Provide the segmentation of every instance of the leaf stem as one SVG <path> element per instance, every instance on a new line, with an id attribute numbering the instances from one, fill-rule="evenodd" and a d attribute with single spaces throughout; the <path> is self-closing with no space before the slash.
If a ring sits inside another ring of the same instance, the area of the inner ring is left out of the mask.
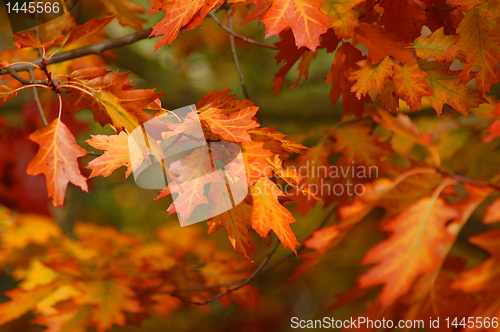
<path id="1" fill-rule="evenodd" d="M 236 48 L 235 43 L 235 37 L 231 34 L 229 35 L 231 51 L 236 68 L 238 72 L 243 92 L 246 98 L 251 100 L 252 98 L 251 97 L 247 86 L 240 66 Z M 229 15 L 229 12 L 228 15 L 228 22 L 229 28 L 232 32 L 232 19 Z"/>
<path id="2" fill-rule="evenodd" d="M 278 46 L 262 43 L 261 43 L 252 39 L 242 36 L 236 33 L 230 28 L 229 28 L 222 23 L 215 15 L 212 11 L 209 15 L 220 27 L 231 35 L 250 44 L 256 45 L 261 47 L 270 48 L 268 49 L 278 50 Z"/>

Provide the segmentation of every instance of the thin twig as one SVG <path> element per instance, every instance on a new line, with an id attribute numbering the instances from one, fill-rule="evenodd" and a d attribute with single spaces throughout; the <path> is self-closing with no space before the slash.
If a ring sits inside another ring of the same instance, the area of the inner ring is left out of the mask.
<path id="1" fill-rule="evenodd" d="M 44 85 L 48 85 L 48 80 L 28 80 L 23 77 L 16 72 L 14 68 L 17 65 L 12 66 L 9 66 L 1 70 L 5 70 L 7 74 L 8 74 L 15 79 L 24 85 L 40 84 Z M 28 71 L 34 67 L 30 66 L 27 66 L 26 70 L 28 70 Z"/>
<path id="2" fill-rule="evenodd" d="M 488 187 L 493 189 L 497 191 L 500 191 L 500 186 L 488 182 L 480 181 L 468 178 L 448 171 L 440 167 L 435 167 L 434 169 L 439 173 L 445 176 L 447 176 L 461 183 L 465 184 L 469 184 L 478 187 L 483 187 L 487 188 Z"/>
<path id="3" fill-rule="evenodd" d="M 37 87 L 33 87 L 33 89 L 34 99 L 38 109 L 41 119 L 45 126 L 48 125 L 48 122 L 45 116 L 45 115 L 42 104 L 41 103 L 38 92 Z M 33 69 L 31 68 L 29 71 L 32 82 L 35 78 Z"/>
<path id="4" fill-rule="evenodd" d="M 215 15 L 212 11 L 209 15 L 220 27 L 231 35 L 250 44 L 268 48 L 271 49 L 278 50 L 279 48 L 274 45 L 267 44 L 263 43 L 261 43 L 252 39 L 242 36 L 236 33 L 229 28 L 224 25 Z"/>
<path id="5" fill-rule="evenodd" d="M 443 12 L 450 12 L 458 8 L 457 6 L 449 7 L 451 8 L 445 8 L 447 9 L 437 7 L 435 4 L 431 4 L 432 9 L 433 9 Z"/>
<path id="6" fill-rule="evenodd" d="M 49 59 L 46 60 L 46 65 L 62 62 L 93 54 L 99 54 L 107 50 L 125 46 L 140 40 L 148 38 L 151 33 L 152 29 L 142 30 L 122 37 L 111 39 L 95 44 L 76 49 L 55 55 Z M 32 66 L 28 64 L 19 64 L 11 66 L 11 69 L 15 72 L 27 71 Z M 29 62 L 39 66 L 42 64 L 43 57 Z M 0 75 L 9 74 L 8 68 L 0 69 Z"/>
<path id="7" fill-rule="evenodd" d="M 246 278 L 235 286 L 230 288 L 223 292 L 219 293 L 207 300 L 201 302 L 188 300 L 179 295 L 180 291 L 175 291 L 168 293 L 172 296 L 178 298 L 184 302 L 197 305 L 204 305 L 208 304 L 221 297 L 231 292 L 235 291 L 248 284 L 258 276 L 264 268 L 278 248 L 281 242 L 278 239 L 273 248 L 266 256 L 259 266 L 250 276 Z"/>
<path id="8" fill-rule="evenodd" d="M 243 92 L 246 98 L 251 100 L 252 98 L 251 97 L 247 86 L 240 66 L 234 39 L 235 38 L 231 33 L 229 36 L 230 40 L 230 43 L 231 51 L 236 68 L 238 72 Z M 228 20 L 229 28 L 232 32 L 232 19 L 228 14 Z"/>

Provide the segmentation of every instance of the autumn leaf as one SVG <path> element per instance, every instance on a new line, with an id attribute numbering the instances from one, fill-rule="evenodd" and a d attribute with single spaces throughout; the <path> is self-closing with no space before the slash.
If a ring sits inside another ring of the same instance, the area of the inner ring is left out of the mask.
<path id="1" fill-rule="evenodd" d="M 391 232 L 390 237 L 370 250 L 362 260 L 362 264 L 368 264 L 379 263 L 358 278 L 362 288 L 380 284 L 384 285 L 378 300 L 383 306 L 387 306 L 409 291 L 414 280 L 422 274 L 431 273 L 439 268 L 444 254 L 440 248 L 453 242 L 454 238 L 446 227 L 448 221 L 458 218 L 459 214 L 457 210 L 451 207 L 438 197 L 429 197 L 418 200 L 406 210 L 388 222 L 383 229 Z"/>
<path id="2" fill-rule="evenodd" d="M 494 202 L 487 207 L 485 215 L 483 221 L 486 224 L 494 223 L 496 222 L 500 222 L 500 198 L 497 198 Z"/>
<path id="3" fill-rule="evenodd" d="M 261 127 L 248 131 L 251 135 L 253 141 L 263 142 L 264 148 L 281 155 L 288 155 L 294 153 L 301 154 L 305 152 L 308 148 L 302 144 L 285 139 L 286 135 L 280 132 L 273 127 Z"/>
<path id="4" fill-rule="evenodd" d="M 52 200 L 54 206 L 61 206 L 64 201 L 67 184 L 70 182 L 78 186 L 87 193 L 88 189 L 86 179 L 80 172 L 77 159 L 87 155 L 87 151 L 78 145 L 74 137 L 65 124 L 57 118 L 50 123 L 50 124 L 39 129 L 29 136 L 30 139 L 40 145 L 38 152 L 28 165 L 27 172 L 30 175 L 44 174 L 46 178 L 48 193 Z"/>
<path id="5" fill-rule="evenodd" d="M 64 43 L 62 47 L 65 47 L 79 40 L 95 33 L 99 31 L 111 22 L 115 18 L 114 17 L 109 17 L 101 19 L 95 18 L 92 19 L 83 24 L 84 25 L 79 26 L 72 31 Z"/>
<path id="6" fill-rule="evenodd" d="M 60 237 L 62 235 L 62 231 L 57 225 L 52 218 L 33 214 L 19 214 L 15 219 L 13 224 L 10 225 L 1 235 L 3 247 L 9 249 L 21 249 L 26 247 L 30 244 L 44 245 L 53 239 Z"/>
<path id="7" fill-rule="evenodd" d="M 491 256 L 479 265 L 464 271 L 460 274 L 458 279 L 454 282 L 453 286 L 458 289 L 475 294 L 482 294 L 481 301 L 472 314 L 478 317 L 497 317 L 500 313 L 500 302 L 497 295 L 500 290 L 496 281 L 500 276 L 500 230 L 490 230 L 479 234 L 469 238 L 469 242 L 488 252 Z M 486 331 L 495 331 L 496 327 L 490 327 Z"/>
<path id="8" fill-rule="evenodd" d="M 5 293 L 11 300 L 0 304 L 0 325 L 22 316 L 23 315 L 34 308 L 37 303 L 53 291 L 58 285 L 58 283 L 51 283 L 51 284 L 42 286 L 29 290 L 18 289 L 18 288 L 5 292 Z"/>
<path id="9" fill-rule="evenodd" d="M 67 309 L 57 313 L 50 315 L 37 316 L 36 318 L 31 321 L 31 323 L 47 326 L 47 330 L 44 332 L 86 332 L 92 308 L 89 306 L 83 306 L 79 308 L 73 308 Z"/>
<path id="10" fill-rule="evenodd" d="M 51 41 L 44 43 L 41 42 L 33 31 L 30 30 L 24 33 L 14 33 L 14 41 L 15 41 L 14 45 L 19 48 L 47 48 L 63 40 L 63 37 L 55 38 Z"/>
<path id="11" fill-rule="evenodd" d="M 482 8 L 478 7 L 466 14 L 457 31 L 460 35 L 457 45 L 457 48 L 463 52 L 467 60 L 460 76 L 462 82 L 467 82 L 473 77 L 480 91 L 484 93 L 489 92 L 491 84 L 500 82 L 500 70 L 498 66 L 500 57 L 500 36 L 498 32 L 500 29 L 500 17 L 498 14 L 498 4 L 495 13 L 486 8 Z M 480 71 L 474 72 L 476 66 L 480 67 Z"/>
<path id="12" fill-rule="evenodd" d="M 142 25 L 147 21 L 139 17 L 139 15 L 144 13 L 147 11 L 142 6 L 138 4 L 128 0 L 97 0 L 96 3 L 102 7 L 103 12 L 107 15 L 112 16 L 117 16 L 119 23 L 123 26 L 128 26 L 134 29 L 138 30 L 142 29 Z"/>
<path id="13" fill-rule="evenodd" d="M 224 110 L 224 113 L 229 113 L 237 111 L 247 107 L 253 106 L 255 105 L 251 100 L 247 99 L 243 99 L 239 100 L 235 99 L 236 95 L 227 95 L 232 90 L 228 89 L 225 89 L 220 91 L 213 91 L 204 96 L 196 105 L 197 111 L 201 113 L 211 108 L 215 108 L 219 109 Z"/>
<path id="14" fill-rule="evenodd" d="M 358 17 L 353 10 L 355 6 L 365 1 L 365 0 L 338 0 L 336 1 L 324 1 L 321 5 L 321 10 L 327 15 L 330 20 L 335 33 L 338 38 L 351 39 L 354 33 L 354 29 L 359 25 Z"/>
<path id="15" fill-rule="evenodd" d="M 427 78 L 429 77 L 427 73 L 422 70 L 416 63 L 406 62 L 407 63 L 394 65 L 392 81 L 394 82 L 394 90 L 396 94 L 406 101 L 412 111 L 420 110 L 422 106 L 422 96 L 432 96 L 433 92 L 428 82 Z"/>
<path id="16" fill-rule="evenodd" d="M 225 140 L 235 142 L 250 142 L 251 140 L 250 134 L 246 131 L 257 127 L 260 125 L 253 119 L 259 108 L 254 106 L 249 106 L 235 112 L 228 113 L 220 109 L 212 108 L 205 111 L 200 114 L 200 119 L 207 122 L 212 132 L 219 135 Z"/>
<path id="17" fill-rule="evenodd" d="M 95 324 L 99 332 L 103 332 L 111 328 L 113 324 L 124 326 L 126 321 L 124 311 L 131 312 L 139 312 L 141 309 L 139 303 L 133 299 L 133 292 L 127 285 L 115 280 L 96 280 L 81 285 L 81 289 L 84 294 L 83 298 L 79 301 L 83 304 L 93 306 L 91 319 Z"/>
<path id="18" fill-rule="evenodd" d="M 289 224 L 297 222 L 290 212 L 278 202 L 278 196 L 286 196 L 268 177 L 261 177 L 250 189 L 250 191 L 253 201 L 252 226 L 261 237 L 266 237 L 270 230 L 273 230 L 285 248 L 289 248 L 296 254 L 295 247 L 299 244 Z"/>
<path id="19" fill-rule="evenodd" d="M 278 35 L 286 28 L 290 27 L 295 38 L 297 48 L 304 46 L 308 48 L 312 51 L 316 50 L 320 43 L 319 39 L 320 35 L 326 32 L 331 23 L 327 16 L 319 9 L 322 0 L 274 0 L 266 15 L 260 20 L 266 25 L 266 39 L 274 35 Z"/>
<path id="20" fill-rule="evenodd" d="M 363 60 L 357 63 L 360 69 L 351 73 L 349 79 L 356 82 L 351 88 L 351 92 L 356 92 L 356 97 L 360 100 L 362 96 L 366 96 L 372 88 L 381 94 L 385 80 L 393 75 L 393 69 L 394 63 L 389 57 L 385 57 L 379 64 L 372 64 L 371 60 Z"/>
<path id="21" fill-rule="evenodd" d="M 456 6 L 462 10 L 468 12 L 478 6 L 486 2 L 488 0 L 448 0 L 448 1 L 451 5 Z"/>
<path id="22" fill-rule="evenodd" d="M 411 42 L 416 38 L 419 37 L 422 27 L 426 21 L 426 12 L 422 5 L 413 0 L 381 0 L 380 5 L 384 10 L 383 14 L 380 20 L 380 23 L 385 26 L 386 31 L 396 36 L 396 40 L 400 41 Z"/>
<path id="23" fill-rule="evenodd" d="M 250 262 L 254 261 L 249 255 L 254 252 L 254 247 L 247 226 L 251 225 L 252 207 L 244 202 L 234 207 L 232 205 L 227 207 L 227 211 L 219 215 L 212 218 L 208 221 L 209 228 L 208 233 L 210 234 L 216 232 L 220 227 L 224 227 L 226 230 L 231 244 L 236 252 L 240 254 L 245 259 Z"/>
<path id="24" fill-rule="evenodd" d="M 99 71 L 96 69 L 94 75 L 100 75 L 92 78 L 87 76 L 84 78 L 79 77 L 82 73 L 81 71 L 75 72 L 73 76 L 89 90 L 88 94 L 75 89 L 69 89 L 73 93 L 66 101 L 66 105 L 71 112 L 76 112 L 85 108 L 90 108 L 94 116 L 94 119 L 102 125 L 111 124 L 119 131 L 126 130 L 130 133 L 152 117 L 143 110 L 150 107 L 153 102 L 162 95 L 156 92 L 152 89 L 131 89 L 132 87 L 127 80 L 129 73 L 121 74 L 115 73 L 103 76 L 103 70 Z M 84 75 L 90 75 L 90 71 L 88 68 Z"/>
<path id="25" fill-rule="evenodd" d="M 0 106 L 8 100 L 17 96 L 17 92 L 14 92 L 14 89 L 10 88 L 9 86 L 3 85 L 0 84 Z"/>
<path id="26" fill-rule="evenodd" d="M 347 42 L 341 45 L 337 51 L 330 71 L 327 76 L 327 83 L 332 83 L 332 85 L 329 96 L 334 105 L 341 95 L 344 111 L 347 113 L 351 112 L 358 117 L 361 117 L 364 111 L 364 103 L 370 102 L 370 98 L 368 96 L 358 99 L 351 89 L 354 84 L 349 78 L 352 73 L 360 69 L 358 62 L 364 60 L 364 58 L 359 50 Z"/>
<path id="27" fill-rule="evenodd" d="M 471 90 L 464 84 L 460 82 L 460 77 L 454 72 L 437 62 L 426 62 L 422 60 L 419 63 L 420 67 L 429 75 L 429 84 L 434 94 L 430 97 L 431 105 L 435 110 L 439 116 L 442 112 L 442 108 L 445 103 L 451 106 L 458 112 L 467 116 L 469 108 L 477 107 L 482 103 L 486 103 L 487 101 L 480 92 Z"/>
<path id="28" fill-rule="evenodd" d="M 416 51 L 417 56 L 422 59 L 427 60 L 432 57 L 438 61 L 452 61 L 455 56 L 453 51 L 457 49 L 454 46 L 458 40 L 459 36 L 457 35 L 445 35 L 443 26 L 430 35 L 425 37 L 420 37 L 416 39 L 413 44 L 413 47 Z"/>
<path id="29" fill-rule="evenodd" d="M 268 158 L 272 156 L 272 152 L 264 148 L 264 143 L 260 142 L 252 141 L 254 142 L 244 143 L 240 146 L 242 151 L 246 170 L 248 185 L 251 186 L 255 184 L 261 177 L 265 177 L 270 176 L 272 172 L 272 168 L 267 161 L 267 157 Z"/>
<path id="30" fill-rule="evenodd" d="M 408 115 L 402 113 L 398 113 L 394 116 L 388 112 L 382 109 L 377 109 L 372 115 L 373 120 L 388 129 L 392 132 L 396 134 L 409 139 L 417 143 L 422 145 L 427 146 L 431 145 L 432 139 L 431 135 L 420 131 Z"/>
<path id="31" fill-rule="evenodd" d="M 155 51 L 165 44 L 170 45 L 175 39 L 182 28 L 186 31 L 190 30 L 201 24 L 204 18 L 214 9 L 220 5 L 223 1 L 221 0 L 212 1 L 208 0 L 179 0 L 167 1 L 155 0 L 153 8 L 166 12 L 165 15 L 161 21 L 154 25 L 150 36 L 162 36 L 157 43 L 155 47 Z"/>
<path id="32" fill-rule="evenodd" d="M 372 61 L 372 63 L 377 63 L 384 59 L 386 56 L 390 56 L 400 62 L 414 62 L 416 61 L 411 50 L 408 49 L 409 43 L 395 40 L 395 37 L 389 32 L 383 31 L 381 27 L 377 25 L 373 25 L 365 23 L 361 23 L 359 27 L 355 31 L 355 37 L 358 42 L 364 45 L 368 48 L 368 56 Z"/>
<path id="33" fill-rule="evenodd" d="M 129 146 L 128 142 L 129 136 L 125 132 L 121 132 L 116 135 L 91 135 L 91 139 L 87 139 L 85 142 L 94 148 L 105 151 L 102 156 L 100 156 L 91 161 L 86 167 L 92 170 L 89 178 L 95 177 L 100 175 L 106 177 L 112 174 L 117 168 L 124 166 L 127 168 L 125 175 L 126 179 L 134 170 L 130 161 Z"/>

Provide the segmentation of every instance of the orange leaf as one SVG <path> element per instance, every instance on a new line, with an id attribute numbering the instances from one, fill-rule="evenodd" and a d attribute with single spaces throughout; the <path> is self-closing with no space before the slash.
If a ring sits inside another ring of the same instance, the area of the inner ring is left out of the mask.
<path id="1" fill-rule="evenodd" d="M 285 139 L 286 135 L 280 132 L 273 127 L 262 127 L 248 131 L 251 135 L 253 141 L 259 141 L 264 142 L 264 148 L 281 155 L 288 155 L 292 153 L 296 153 L 301 154 L 309 148 L 299 143 L 293 142 Z"/>
<path id="2" fill-rule="evenodd" d="M 295 247 L 299 244 L 289 224 L 297 222 L 290 212 L 278 202 L 278 196 L 286 196 L 268 177 L 261 177 L 256 184 L 251 187 L 250 191 L 253 201 L 252 225 L 256 232 L 262 237 L 266 236 L 272 229 L 286 249 L 286 246 L 296 253 Z"/>
<path id="3" fill-rule="evenodd" d="M 117 16 L 119 23 L 123 26 L 128 26 L 134 28 L 132 29 L 141 30 L 142 28 L 142 24 L 147 21 L 137 16 L 146 12 L 143 6 L 128 0 L 96 0 L 95 2 L 100 4 L 103 8 L 103 14 L 111 16 Z"/>
<path id="4" fill-rule="evenodd" d="M 443 252 L 442 248 L 452 243 L 454 239 L 447 227 L 447 222 L 459 217 L 458 210 L 449 206 L 444 200 L 438 197 L 431 197 L 418 200 L 407 209 L 388 222 L 383 229 L 392 233 L 390 237 L 370 250 L 363 259 L 362 264 L 379 263 L 359 278 L 360 286 L 366 287 L 383 284 L 383 288 L 378 301 L 384 306 L 388 306 L 395 300 L 409 291 L 415 279 L 422 274 L 431 273 L 438 269 L 447 252 Z"/>
<path id="5" fill-rule="evenodd" d="M 3 85 L 0 84 L 0 106 L 8 100 L 17 96 L 17 92 L 13 92 L 14 89 L 10 88 L 9 86 Z"/>
<path id="6" fill-rule="evenodd" d="M 266 27 L 266 39 L 274 35 L 278 35 L 285 29 L 290 27 L 294 35 L 297 48 L 305 46 L 314 52 L 319 45 L 319 39 L 320 35 L 326 32 L 331 23 L 327 16 L 319 9 L 322 0 L 274 0 L 272 5 L 262 20 Z"/>
<path id="7" fill-rule="evenodd" d="M 416 61 L 411 50 L 406 48 L 411 44 L 404 42 L 396 41 L 394 36 L 390 33 L 382 30 L 380 26 L 365 23 L 361 23 L 359 27 L 355 31 L 355 36 L 358 42 L 364 45 L 368 48 L 368 56 L 372 61 L 374 63 L 378 63 L 387 56 L 391 56 L 396 60 L 400 62 L 414 62 Z"/>
<path id="8" fill-rule="evenodd" d="M 17 289 L 19 288 L 4 292 L 11 300 L 0 304 L 0 325 L 20 317 L 30 310 L 41 300 L 57 288 L 58 284 L 56 282 L 48 285 L 42 286 L 29 290 Z"/>
<path id="9" fill-rule="evenodd" d="M 349 79 L 356 82 L 351 88 L 351 92 L 356 92 L 356 97 L 360 100 L 362 96 L 366 96 L 372 88 L 381 94 L 384 85 L 385 79 L 392 76 L 394 63 L 389 57 L 385 57 L 380 63 L 373 65 L 371 59 L 363 60 L 357 63 L 360 69 L 351 73 Z"/>
<path id="10" fill-rule="evenodd" d="M 105 150 L 102 156 L 100 156 L 91 161 L 86 168 L 93 170 L 89 177 L 90 178 L 95 177 L 100 175 L 104 177 L 111 175 L 114 171 L 120 167 L 124 166 L 128 169 L 125 174 L 126 179 L 134 170 L 131 164 L 130 160 L 128 140 L 129 136 L 125 132 L 121 132 L 117 135 L 91 135 L 91 139 L 87 139 L 85 142 L 95 148 L 101 150 Z M 137 166 L 141 164 L 138 161 Z"/>
<path id="11" fill-rule="evenodd" d="M 358 62 L 365 59 L 362 55 L 360 51 L 353 46 L 348 42 L 346 42 L 341 45 L 337 51 L 330 71 L 327 76 L 327 83 L 332 83 L 332 85 L 329 96 L 334 105 L 341 95 L 345 114 L 351 112 L 356 116 L 360 118 L 364 111 L 364 103 L 370 102 L 370 98 L 367 96 L 362 97 L 361 100 L 357 98 L 355 94 L 351 91 L 354 82 L 348 79 L 352 73 L 360 68 Z"/>
<path id="12" fill-rule="evenodd" d="M 224 227 L 226 230 L 231 244 L 237 253 L 238 253 L 245 259 L 250 262 L 254 261 L 250 258 L 250 254 L 254 252 L 254 246 L 250 237 L 247 226 L 251 224 L 252 207 L 244 202 L 243 202 L 233 208 L 229 207 L 226 212 L 214 217 L 208 221 L 209 228 L 208 233 L 210 234 L 216 232 L 220 227 Z"/>
<path id="13" fill-rule="evenodd" d="M 453 47 L 457 41 L 459 37 L 458 35 L 445 35 L 443 26 L 437 30 L 433 32 L 430 36 L 417 38 L 414 42 L 413 47 L 416 51 L 417 56 L 422 59 L 427 60 L 431 57 L 439 61 L 452 61 L 454 58 L 454 52 L 455 48 Z"/>
<path id="14" fill-rule="evenodd" d="M 498 66 L 500 57 L 500 19 L 498 13 L 499 9 L 497 4 L 495 13 L 485 8 L 476 8 L 465 15 L 457 30 L 460 35 L 457 45 L 458 49 L 462 51 L 467 59 L 466 64 L 460 75 L 462 82 L 468 82 L 471 77 L 471 73 L 477 65 L 481 68 L 479 71 L 472 74 L 480 91 L 484 93 L 489 92 L 491 84 L 500 82 L 500 70 Z"/>
<path id="15" fill-rule="evenodd" d="M 101 19 L 95 18 L 88 21 L 84 24 L 76 28 L 72 31 L 67 39 L 63 45 L 65 47 L 79 40 L 95 33 L 99 31 L 111 22 L 115 18 L 114 17 L 109 17 Z"/>
<path id="16" fill-rule="evenodd" d="M 13 249 L 21 249 L 25 248 L 30 244 L 44 245 L 48 243 L 51 239 L 60 237 L 62 234 L 61 230 L 52 218 L 38 215 L 28 214 L 20 214 L 15 218 L 15 222 L 6 230 L 1 234 L 2 243 L 4 248 Z"/>
<path id="17" fill-rule="evenodd" d="M 352 8 L 366 0 L 337 0 L 335 1 L 324 1 L 321 5 L 321 10 L 326 13 L 331 22 L 333 30 L 338 38 L 351 39 L 354 33 L 354 29 L 359 25 L 358 17 L 353 10 Z"/>
<path id="18" fill-rule="evenodd" d="M 81 173 L 79 169 L 77 159 L 87 155 L 87 151 L 78 145 L 74 137 L 65 124 L 57 118 L 50 123 L 50 124 L 39 129 L 30 135 L 29 138 L 40 145 L 38 152 L 28 165 L 27 170 L 27 174 L 32 175 L 45 174 L 49 197 L 51 197 L 54 206 L 61 206 L 64 201 L 67 185 L 70 182 L 78 186 L 87 193 L 88 189 L 86 179 Z"/>
<path id="19" fill-rule="evenodd" d="M 179 32 L 183 27 L 187 31 L 192 29 L 201 24 L 203 20 L 212 10 L 220 5 L 224 0 L 217 0 L 213 1 L 209 0 L 175 0 L 169 1 L 155 0 L 154 8 L 165 12 L 165 15 L 161 21 L 153 26 L 152 32 L 150 36 L 162 36 L 157 43 L 155 47 L 155 51 L 165 44 L 169 45 L 175 40 Z"/>
<path id="20" fill-rule="evenodd" d="M 205 111 L 200 114 L 200 118 L 208 123 L 212 132 L 219 135 L 225 140 L 235 142 L 250 142 L 251 140 L 250 134 L 246 131 L 257 127 L 260 125 L 253 119 L 259 108 L 255 106 L 249 106 L 235 112 L 228 113 L 220 109 L 212 108 Z"/>
<path id="21" fill-rule="evenodd" d="M 432 90 L 427 80 L 428 74 L 421 69 L 416 63 L 407 62 L 402 64 L 396 64 L 394 68 L 392 80 L 394 83 L 394 89 L 395 93 L 403 98 L 407 103 L 412 111 L 420 110 L 422 106 L 421 100 L 423 96 L 432 96 Z"/>
<path id="22" fill-rule="evenodd" d="M 430 146 L 432 141 L 432 136 L 428 134 L 421 132 L 417 127 L 412 121 L 408 115 L 402 113 L 398 113 L 394 116 L 388 112 L 381 109 L 377 109 L 372 116 L 373 120 L 388 129 L 392 132 L 396 134 L 409 139 L 415 142 L 426 146 Z"/>
<path id="23" fill-rule="evenodd" d="M 383 14 L 380 20 L 380 22 L 385 28 L 387 32 L 396 36 L 395 40 L 402 41 L 411 42 L 420 35 L 422 27 L 426 21 L 426 15 L 425 8 L 414 0 L 381 0 L 380 5 L 384 10 Z"/>
<path id="24" fill-rule="evenodd" d="M 43 316 L 38 316 L 29 322 L 35 324 L 44 325 L 48 327 L 44 332 L 86 332 L 88 329 L 88 322 L 90 317 L 91 311 L 91 307 L 87 306 L 83 306 L 79 308 L 72 308 L 63 310 L 55 314 Z"/>
<path id="25" fill-rule="evenodd" d="M 478 6 L 487 1 L 488 0 L 448 0 L 448 1 L 451 5 L 456 6 L 462 10 L 466 12 L 468 12 Z"/>
<path id="26" fill-rule="evenodd" d="M 83 304 L 94 306 L 91 317 L 99 332 L 103 332 L 111 328 L 113 324 L 124 326 L 126 321 L 125 316 L 123 311 L 134 312 L 139 312 L 141 309 L 139 303 L 133 299 L 134 292 L 126 285 L 117 280 L 97 280 L 82 284 L 81 289 L 85 295 L 80 301 Z"/>
<path id="27" fill-rule="evenodd" d="M 242 144 L 241 147 L 245 164 L 246 172 L 249 186 L 254 185 L 261 177 L 265 177 L 270 176 L 272 172 L 272 168 L 269 164 L 266 159 L 272 156 L 272 152 L 264 148 L 264 142 L 259 142 L 253 141 L 251 142 Z"/>
<path id="28" fill-rule="evenodd" d="M 85 108 L 90 108 L 94 116 L 95 121 L 99 122 L 103 126 L 107 124 L 112 124 L 118 131 L 127 130 L 129 133 L 152 117 L 142 109 L 147 109 L 154 101 L 163 94 L 156 93 L 154 89 L 133 89 L 129 82 L 126 81 L 129 75 L 128 73 L 122 74 L 115 73 L 104 76 L 105 70 L 97 69 L 93 71 L 89 69 L 85 71 L 78 71 L 73 73 L 71 77 L 78 80 L 82 84 L 89 90 L 90 95 L 75 89 L 69 89 L 73 94 L 66 100 L 66 104 L 72 113 Z M 80 78 L 80 75 L 85 75 L 85 78 Z M 92 74 L 99 76 L 92 78 Z"/>
<path id="29" fill-rule="evenodd" d="M 492 204 L 487 207 L 485 215 L 483 221 L 486 224 L 494 223 L 496 222 L 500 222 L 500 198 L 497 198 Z"/>
<path id="30" fill-rule="evenodd" d="M 480 92 L 471 90 L 462 83 L 456 73 L 450 70 L 445 66 L 436 61 L 428 62 L 421 60 L 419 62 L 420 67 L 429 75 L 429 84 L 434 94 L 430 97 L 432 106 L 436 111 L 438 115 L 441 115 L 444 103 L 448 104 L 461 114 L 467 115 L 469 108 L 477 107 L 482 103 L 486 103 L 487 101 Z"/>

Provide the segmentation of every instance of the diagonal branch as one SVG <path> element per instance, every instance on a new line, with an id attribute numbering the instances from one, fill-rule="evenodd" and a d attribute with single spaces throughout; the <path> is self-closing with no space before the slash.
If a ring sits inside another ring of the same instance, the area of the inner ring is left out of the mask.
<path id="1" fill-rule="evenodd" d="M 240 35 L 236 33 L 231 29 L 226 26 L 217 18 L 213 12 L 212 11 L 209 15 L 220 27 L 231 35 L 250 44 L 251 44 L 275 50 L 279 50 L 277 49 L 279 48 L 274 45 L 267 44 L 258 42 L 254 40 Z"/>
<path id="2" fill-rule="evenodd" d="M 232 54 L 234 63 L 238 72 L 243 91 L 244 94 L 246 98 L 251 100 L 251 97 L 242 72 L 239 61 L 235 44 L 235 37 L 231 34 L 229 35 L 230 41 L 231 50 Z M 232 32 L 232 19 L 230 16 L 228 19 L 229 28 Z"/>
<path id="3" fill-rule="evenodd" d="M 56 63 L 62 62 L 85 56 L 93 54 L 99 54 L 107 50 L 125 46 L 140 40 L 148 38 L 152 30 L 151 28 L 149 29 L 143 30 L 121 37 L 107 40 L 103 42 L 83 47 L 55 55 L 49 59 L 46 60 L 46 65 Z M 11 70 L 15 72 L 27 71 L 32 67 L 28 64 L 18 64 L 10 67 Z M 44 59 L 40 58 L 32 61 L 30 63 L 40 66 L 43 60 Z M 0 69 L 0 75 L 9 74 L 9 68 Z"/>

